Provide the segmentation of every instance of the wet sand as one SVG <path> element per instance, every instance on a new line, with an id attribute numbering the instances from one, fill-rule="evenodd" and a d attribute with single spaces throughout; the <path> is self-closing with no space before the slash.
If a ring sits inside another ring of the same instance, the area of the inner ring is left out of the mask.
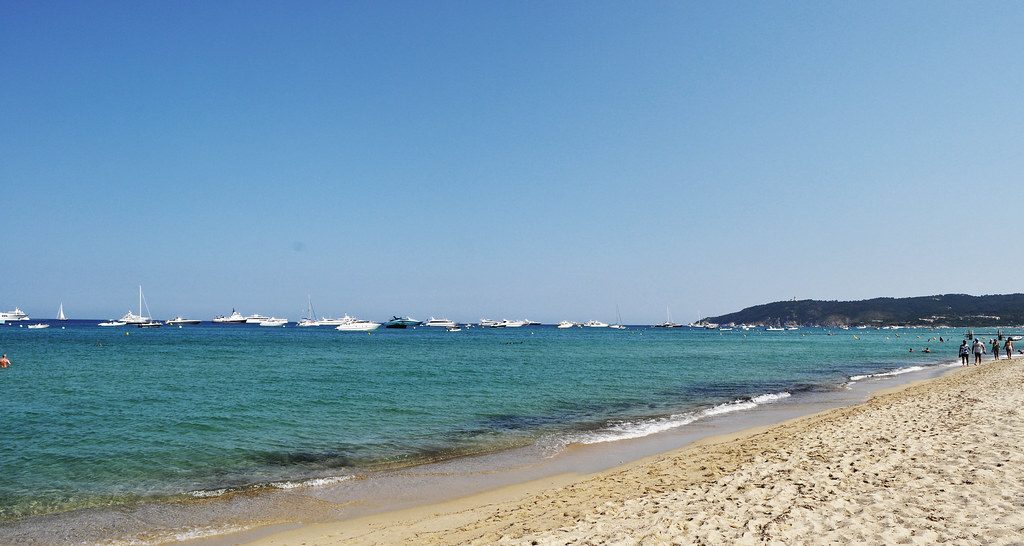
<path id="1" fill-rule="evenodd" d="M 1007 543 L 1024 541 L 1024 358 L 962 369 L 941 377 L 876 395 L 867 402 L 738 433 L 701 440 L 687 447 L 591 475 L 561 474 L 449 501 L 346 520 L 234 537 L 231 541 L 279 544 L 650 543 L 870 542 L 875 543 Z"/>

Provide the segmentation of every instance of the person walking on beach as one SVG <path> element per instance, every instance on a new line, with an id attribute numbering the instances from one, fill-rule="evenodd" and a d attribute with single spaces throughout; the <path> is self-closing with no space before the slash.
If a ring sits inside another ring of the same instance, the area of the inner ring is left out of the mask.
<path id="1" fill-rule="evenodd" d="M 973 347 L 973 352 L 975 357 L 974 362 L 975 366 L 981 362 L 982 355 L 985 351 L 984 343 L 977 339 L 974 340 Z"/>
<path id="2" fill-rule="evenodd" d="M 992 339 L 991 342 L 992 351 L 994 356 L 994 360 L 998 360 L 999 358 L 1000 345 L 998 339 Z"/>
<path id="3" fill-rule="evenodd" d="M 967 340 L 964 340 L 959 348 L 959 354 L 961 361 L 962 366 L 967 366 L 969 363 L 969 356 L 970 350 L 967 344 Z"/>
<path id="4" fill-rule="evenodd" d="M 1007 356 L 1007 359 L 1012 359 L 1013 351 L 1014 349 L 1012 341 L 1010 338 L 1007 338 L 1004 346 L 1005 352 Z"/>
<path id="5" fill-rule="evenodd" d="M 3 354 L 0 358 L 0 368 L 8 368 L 10 364 L 10 362 L 6 354 Z"/>

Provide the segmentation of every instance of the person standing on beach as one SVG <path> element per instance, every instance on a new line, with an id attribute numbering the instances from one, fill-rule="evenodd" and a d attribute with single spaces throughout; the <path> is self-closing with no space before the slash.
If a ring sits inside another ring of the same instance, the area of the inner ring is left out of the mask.
<path id="1" fill-rule="evenodd" d="M 967 366 L 969 363 L 969 356 L 970 350 L 967 344 L 967 340 L 964 340 L 959 348 L 959 354 L 961 361 L 962 366 Z"/>
<path id="2" fill-rule="evenodd" d="M 1005 352 L 1007 356 L 1007 359 L 1012 359 L 1013 349 L 1014 351 L 1012 340 L 1008 337 L 1004 345 Z"/>
<path id="3" fill-rule="evenodd" d="M 0 358 L 0 368 L 8 368 L 10 364 L 10 362 L 6 354 L 3 354 Z"/>
<path id="4" fill-rule="evenodd" d="M 998 360 L 999 358 L 1000 345 L 998 339 L 992 339 L 991 341 L 992 351 L 994 356 L 994 360 Z"/>
<path id="5" fill-rule="evenodd" d="M 974 340 L 973 347 L 973 352 L 975 357 L 974 362 L 975 366 L 981 362 L 982 355 L 985 351 L 984 343 L 977 339 Z"/>

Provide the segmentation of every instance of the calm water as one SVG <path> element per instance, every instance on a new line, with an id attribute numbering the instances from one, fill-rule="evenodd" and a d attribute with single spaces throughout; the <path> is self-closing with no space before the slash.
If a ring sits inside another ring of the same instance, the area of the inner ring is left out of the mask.
<path id="1" fill-rule="evenodd" d="M 265 328 L 243 325 L 208 325 L 153 329 L 95 327 L 96 321 L 73 321 L 42 330 L 0 325 L 0 351 L 8 353 L 14 365 L 0 373 L 0 523 L 31 515 L 89 507 L 164 500 L 223 489 L 331 477 L 537 443 L 556 449 L 567 444 L 634 437 L 685 424 L 710 413 L 747 409 L 792 394 L 840 388 L 850 377 L 953 361 L 962 330 L 826 330 L 723 332 L 638 327 L 622 330 L 539 327 L 453 332 L 426 328 L 346 334 L 329 328 Z M 926 345 L 936 352 L 921 355 Z"/>

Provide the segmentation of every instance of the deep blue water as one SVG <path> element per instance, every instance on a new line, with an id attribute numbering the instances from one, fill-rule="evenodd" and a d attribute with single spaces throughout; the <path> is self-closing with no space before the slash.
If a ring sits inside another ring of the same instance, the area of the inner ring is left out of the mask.
<path id="1" fill-rule="evenodd" d="M 838 388 L 852 376 L 952 361 L 964 330 L 885 330 L 713 331 L 635 327 L 625 330 L 536 327 L 450 331 L 440 329 L 380 330 L 371 334 L 338 332 L 331 328 L 262 328 L 250 325 L 207 325 L 152 329 L 95 327 L 96 321 L 50 322 L 55 325 L 45 331 L 0 324 L 0 349 L 14 361 L 11 368 L 0 371 L 0 521 L 76 508 L 160 500 L 192 492 L 348 474 L 542 442 L 553 446 L 636 436 L 689 422 L 711 408 L 747 409 L 751 398 L 766 404 L 779 395 Z M 921 355 L 926 345 L 936 352 Z"/>

